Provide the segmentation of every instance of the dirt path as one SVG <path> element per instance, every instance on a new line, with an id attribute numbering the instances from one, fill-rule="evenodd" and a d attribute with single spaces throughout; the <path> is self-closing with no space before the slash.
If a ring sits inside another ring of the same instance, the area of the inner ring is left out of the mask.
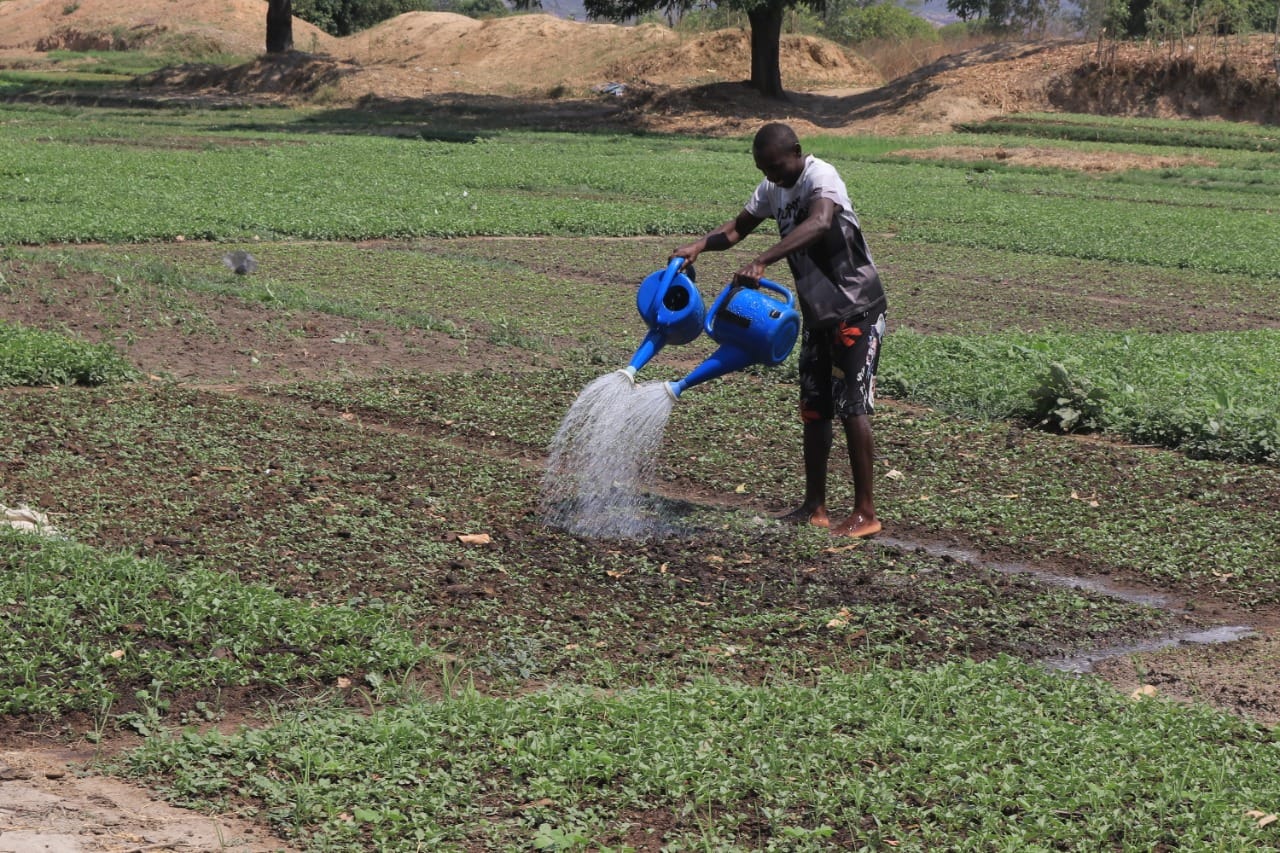
<path id="1" fill-rule="evenodd" d="M 208 816 L 171 806 L 156 799 L 154 792 L 102 775 L 81 775 L 94 758 L 93 752 L 34 746 L 30 748 L 0 751 L 0 853 L 130 853 L 157 850 L 262 853 L 297 849 L 267 834 L 260 826 L 228 816 Z"/>

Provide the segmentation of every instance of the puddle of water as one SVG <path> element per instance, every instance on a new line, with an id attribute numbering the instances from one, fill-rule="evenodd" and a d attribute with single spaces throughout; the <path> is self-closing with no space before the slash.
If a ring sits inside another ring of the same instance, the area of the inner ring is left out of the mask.
<path id="1" fill-rule="evenodd" d="M 1210 629 L 1156 639 L 1097 649 L 1074 656 L 1044 659 L 1040 662 L 1049 669 L 1070 673 L 1082 674 L 1092 672 L 1095 664 L 1108 659 L 1146 652 L 1153 652 L 1185 644 L 1206 645 L 1220 644 L 1238 641 L 1254 634 L 1253 629 L 1247 626 L 1221 626 Z"/>
<path id="2" fill-rule="evenodd" d="M 930 555 L 948 557 L 955 560 L 994 570 L 1006 574 L 1026 574 L 1050 585 L 1084 590 L 1128 603 L 1162 609 L 1170 609 L 1170 599 L 1164 594 L 1118 587 L 1101 580 L 1058 574 L 1042 570 L 1028 564 L 986 561 L 977 551 L 949 546 L 939 546 L 881 536 L 873 540 L 878 544 L 910 551 L 923 550 Z"/>
<path id="3" fill-rule="evenodd" d="M 1170 610 L 1175 606 L 1168 596 L 1158 593 L 1114 586 L 1102 580 L 1065 575 L 1045 571 L 1026 564 L 986 561 L 977 552 L 968 549 L 915 542 L 882 536 L 874 540 L 875 544 L 909 551 L 922 550 L 926 553 L 993 570 L 1006 574 L 1026 574 L 1050 585 L 1087 591 L 1128 603 L 1157 609 Z M 1151 652 L 1182 645 L 1210 645 L 1234 642 L 1255 634 L 1249 626 L 1218 626 L 1206 629 L 1200 628 L 1189 632 L 1090 650 L 1064 657 L 1044 659 L 1040 662 L 1050 669 L 1071 673 L 1087 673 L 1092 671 L 1095 663 L 1107 659 L 1145 652 Z"/>

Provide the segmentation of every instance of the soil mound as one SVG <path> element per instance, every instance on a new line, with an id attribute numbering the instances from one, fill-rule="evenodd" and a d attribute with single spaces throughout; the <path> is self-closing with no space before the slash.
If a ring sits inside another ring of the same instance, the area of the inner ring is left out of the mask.
<path id="1" fill-rule="evenodd" d="M 295 17 L 294 46 L 300 51 L 332 57 L 343 72 L 318 62 L 310 67 L 325 71 L 325 83 L 308 87 L 257 68 L 229 72 L 227 90 L 247 94 L 256 80 L 263 95 L 314 93 L 324 88 L 326 99 L 409 98 L 442 93 L 548 96 L 583 95 L 604 84 L 621 82 L 630 86 L 683 86 L 749 78 L 750 38 L 744 30 L 732 30 L 684 36 L 656 23 L 633 26 L 569 21 L 542 14 L 512 16 L 482 21 L 447 12 L 411 12 L 345 38 L 334 38 Z M 0 3 L 0 50 L 38 51 L 187 48 L 189 54 L 261 54 L 265 45 L 266 0 L 84 0 L 70 5 L 63 0 L 6 0 Z M 868 63 L 834 43 L 810 37 L 785 36 L 781 46 L 782 73 L 787 87 L 830 86 L 865 87 L 883 82 Z M 155 75 L 147 83 L 168 86 L 186 80 L 203 87 L 216 84 L 208 68 L 196 73 L 189 69 L 180 73 Z M 277 80 L 286 86 L 284 90 L 268 88 Z"/>
<path id="2" fill-rule="evenodd" d="M 664 50 L 650 51 L 632 62 L 617 62 L 608 67 L 608 76 L 615 79 L 672 86 L 686 86 L 728 81 L 745 80 L 750 77 L 750 37 L 748 32 L 740 29 L 728 29 L 684 38 Z M 781 39 L 780 60 L 782 77 L 788 88 L 795 89 L 834 87 L 871 87 L 884 82 L 878 71 L 863 59 L 832 42 L 808 36 L 786 35 Z"/>
<path id="3" fill-rule="evenodd" d="M 83 0 L 5 0 L 0 3 L 0 49 L 46 51 L 56 49 L 80 50 L 171 49 L 193 54 L 219 53 L 252 56 L 265 50 L 266 0 Z M 296 17 L 293 23 L 294 46 L 308 50 L 329 50 L 336 39 Z"/>
<path id="4" fill-rule="evenodd" d="M 343 80 L 360 74 L 362 68 L 356 63 L 300 52 L 294 52 L 276 56 L 264 56 L 234 67 L 203 63 L 191 63 L 164 68 L 138 78 L 137 86 L 175 91 L 202 93 L 210 99 L 223 95 L 260 97 L 267 94 L 285 100 L 311 97 L 340 85 Z"/>
<path id="5" fill-rule="evenodd" d="M 1115 44 L 1092 51 L 1065 74 L 1058 75 L 1046 89 L 1047 100 L 1059 110 L 1078 112 L 1094 112 L 1117 115 L 1212 117 L 1272 124 L 1280 123 L 1280 55 L 1271 37 L 1208 39 L 1199 48 L 1193 43 L 1172 49 L 1134 44 Z"/>
<path id="6" fill-rule="evenodd" d="M 352 79 L 347 93 L 408 98 L 423 92 L 462 91 L 478 94 L 582 94 L 609 82 L 635 86 L 681 86 L 749 78 L 750 46 L 747 32 L 731 30 L 684 36 L 658 24 L 629 27 L 612 24 L 571 22 L 540 13 L 479 21 L 450 13 L 418 12 L 404 14 L 364 32 L 339 40 L 331 52 L 368 67 L 368 79 Z M 808 37 L 787 36 L 781 46 L 783 78 L 792 87 L 812 85 L 869 86 L 882 82 L 872 66 L 831 42 Z M 355 92 L 363 84 L 367 92 Z"/>
<path id="7" fill-rule="evenodd" d="M 1272 37 L 1222 38 L 1164 46 L 1079 42 L 999 43 L 959 52 L 886 83 L 868 62 L 833 42 L 806 36 L 783 36 L 780 54 L 782 78 L 791 98 L 784 102 L 764 99 L 742 84 L 749 76 L 750 34 L 738 28 L 686 36 L 658 24 L 634 26 L 569 21 L 538 13 L 482 21 L 440 11 L 407 13 L 341 40 L 295 18 L 294 43 L 301 56 L 264 57 L 266 0 L 3 0 L 0 4 L 0 63 L 49 49 L 170 49 L 188 57 L 224 53 L 259 57 L 241 66 L 191 65 L 168 69 L 138 81 L 156 98 L 304 100 L 333 105 L 409 102 L 468 120 L 562 129 L 587 124 L 618 129 L 740 135 L 766 119 L 789 120 L 805 133 L 929 133 L 1007 113 L 1032 110 L 1171 117 L 1218 117 L 1268 122 L 1280 121 L 1280 87 Z"/>

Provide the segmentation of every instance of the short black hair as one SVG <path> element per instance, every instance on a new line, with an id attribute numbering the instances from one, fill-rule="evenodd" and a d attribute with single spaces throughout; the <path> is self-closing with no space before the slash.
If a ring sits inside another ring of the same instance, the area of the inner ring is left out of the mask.
<path id="1" fill-rule="evenodd" d="M 799 140 L 793 129 L 785 123 L 773 122 L 764 125 L 756 134 L 753 144 L 753 150 L 760 152 L 768 150 L 787 150 L 799 145 Z"/>

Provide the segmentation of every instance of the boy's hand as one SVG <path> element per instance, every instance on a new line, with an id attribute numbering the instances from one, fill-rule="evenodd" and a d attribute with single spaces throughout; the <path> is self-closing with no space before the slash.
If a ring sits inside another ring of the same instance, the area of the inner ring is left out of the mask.
<path id="1" fill-rule="evenodd" d="M 734 273 L 733 284 L 753 288 L 759 288 L 760 284 L 760 280 L 763 276 L 765 271 L 765 266 L 757 261 L 753 261 Z"/>
<path id="2" fill-rule="evenodd" d="M 673 260 L 678 257 L 685 259 L 685 263 L 682 267 L 682 270 L 690 266 L 694 263 L 701 252 L 702 248 L 699 243 L 692 243 L 678 248 L 671 253 L 669 260 Z"/>

